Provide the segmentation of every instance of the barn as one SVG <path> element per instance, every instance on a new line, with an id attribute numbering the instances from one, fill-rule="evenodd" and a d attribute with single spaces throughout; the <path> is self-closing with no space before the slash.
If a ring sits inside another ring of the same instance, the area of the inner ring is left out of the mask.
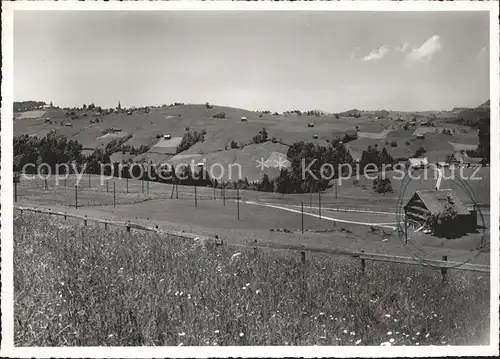
<path id="1" fill-rule="evenodd" d="M 428 161 L 426 157 L 422 158 L 409 158 L 407 163 L 407 167 L 412 168 L 418 169 L 418 168 L 422 169 L 426 167 L 428 167 Z"/>
<path id="2" fill-rule="evenodd" d="M 477 225 L 477 213 L 475 209 L 469 210 L 453 192 L 451 189 L 445 189 L 441 190 L 424 190 L 416 191 L 404 207 L 407 223 L 416 227 L 420 227 L 425 224 L 426 219 L 428 215 L 443 213 L 447 204 L 451 206 L 457 211 L 456 226 L 465 232 L 469 232 L 475 230 Z"/>

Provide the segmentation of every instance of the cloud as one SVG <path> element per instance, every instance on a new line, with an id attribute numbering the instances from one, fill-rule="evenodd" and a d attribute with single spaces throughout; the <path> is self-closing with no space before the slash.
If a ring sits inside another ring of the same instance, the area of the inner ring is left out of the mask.
<path id="1" fill-rule="evenodd" d="M 385 45 L 384 45 L 379 48 L 375 50 L 374 50 L 364 57 L 361 59 L 364 61 L 372 61 L 381 59 L 387 55 L 390 51 L 389 47 L 388 47 Z"/>
<path id="2" fill-rule="evenodd" d="M 356 60 L 357 58 L 356 53 L 357 55 L 357 53 L 360 49 L 360 47 L 356 47 L 354 51 L 351 53 L 350 57 L 352 60 Z"/>
<path id="3" fill-rule="evenodd" d="M 401 47 L 397 48 L 397 51 L 402 52 L 403 52 L 408 48 L 409 44 L 406 40 L 405 42 L 402 43 Z"/>
<path id="4" fill-rule="evenodd" d="M 439 52 L 442 48 L 441 38 L 437 35 L 434 35 L 426 41 L 418 48 L 413 48 L 409 55 L 407 56 L 407 60 L 415 62 L 425 60 L 430 61 L 435 53 Z"/>

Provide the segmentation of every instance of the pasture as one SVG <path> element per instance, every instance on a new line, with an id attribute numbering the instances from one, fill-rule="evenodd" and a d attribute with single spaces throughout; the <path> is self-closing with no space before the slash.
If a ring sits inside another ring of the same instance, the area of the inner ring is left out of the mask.
<path id="1" fill-rule="evenodd" d="M 177 190 L 169 184 L 132 180 L 128 181 L 124 179 L 113 179 L 101 185 L 99 176 L 91 176 L 90 188 L 86 174 L 79 183 L 78 192 L 79 209 L 75 209 L 75 177 L 58 182 L 48 181 L 48 190 L 44 189 L 43 180 L 24 181 L 18 187 L 18 205 L 35 205 L 47 208 L 103 218 L 138 221 L 176 230 L 194 231 L 209 236 L 217 236 L 229 242 L 258 240 L 294 244 L 305 244 L 322 247 L 356 251 L 365 250 L 378 253 L 408 254 L 396 230 L 397 195 L 376 195 L 370 192 L 363 196 L 354 192 L 359 187 L 339 186 L 336 198 L 334 190 L 321 194 L 321 216 L 319 216 L 319 197 L 318 193 L 286 195 L 246 190 L 240 190 L 240 204 L 236 202 L 237 190 L 224 190 L 197 186 L 196 194 L 193 186 L 178 186 Z M 446 254 L 450 260 L 460 260 L 478 245 L 482 234 L 478 232 L 459 239 L 448 241 L 420 233 L 411 235 L 411 243 L 427 248 L 429 258 L 439 259 Z M 489 263 L 487 251 L 474 259 L 479 263 Z M 304 204 L 304 233 L 302 233 L 300 201 Z M 484 213 L 486 220 L 487 234 L 489 237 L 489 215 L 485 208 Z M 117 192 L 113 196 L 113 180 Z M 286 229 L 288 233 L 279 232 Z M 410 198 L 410 192 L 405 197 Z"/>
<path id="2" fill-rule="evenodd" d="M 487 344 L 489 329 L 489 276 L 465 272 L 453 272 L 446 285 L 442 285 L 439 272 L 422 267 L 370 262 L 362 277 L 358 262 L 350 258 L 308 254 L 305 266 L 296 252 L 261 250 L 257 252 L 238 251 L 224 246 L 216 248 L 178 238 L 110 228 L 106 230 L 91 223 L 86 228 L 76 221 L 53 218 L 48 222 L 44 215 L 25 213 L 14 217 L 14 338 L 16 346 L 237 345 L 470 345 Z"/>

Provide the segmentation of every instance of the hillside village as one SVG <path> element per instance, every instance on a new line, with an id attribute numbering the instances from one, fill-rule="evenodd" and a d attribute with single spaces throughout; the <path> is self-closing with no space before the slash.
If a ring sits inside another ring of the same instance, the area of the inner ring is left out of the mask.
<path id="1" fill-rule="evenodd" d="M 421 158 L 430 163 L 449 164 L 455 162 L 467 165 L 488 164 L 484 154 L 478 152 L 480 120 L 489 119 L 489 101 L 473 109 L 458 108 L 450 111 L 406 112 L 352 110 L 334 114 L 330 114 L 319 111 L 288 111 L 281 114 L 264 111 L 251 111 L 208 104 L 196 105 L 178 103 L 153 107 L 137 107 L 125 108 L 118 102 L 117 107 L 105 109 L 93 104 L 85 105 L 79 108 L 63 108 L 41 102 L 30 101 L 15 104 L 14 129 L 15 136 L 27 135 L 41 139 L 53 131 L 81 144 L 83 158 L 107 155 L 111 162 L 131 162 L 158 165 L 165 163 L 174 164 L 188 160 L 198 162 L 205 159 L 207 164 L 239 162 L 244 169 L 243 174 L 249 182 L 261 181 L 262 173 L 252 166 L 255 160 L 262 157 L 266 159 L 277 153 L 286 155 L 291 145 L 300 141 L 326 148 L 340 143 L 347 149 L 354 162 L 365 162 L 371 151 L 384 152 L 382 163 L 409 163 L 411 158 Z M 277 177 L 279 173 L 272 165 L 264 171 L 271 177 Z M 24 153 L 17 153 L 16 162 L 22 164 Z"/>

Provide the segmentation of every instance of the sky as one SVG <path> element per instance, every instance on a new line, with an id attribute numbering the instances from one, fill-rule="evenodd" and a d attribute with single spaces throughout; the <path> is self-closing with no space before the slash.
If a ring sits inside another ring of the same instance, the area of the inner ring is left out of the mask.
<path id="1" fill-rule="evenodd" d="M 479 105 L 489 98 L 489 14 L 485 12 L 384 12 L 208 11 L 16 11 L 14 19 L 14 97 L 16 101 L 35 100 L 50 102 L 62 107 L 94 103 L 103 107 L 116 107 L 119 100 L 126 107 L 168 104 L 176 102 L 217 104 L 254 110 L 282 111 L 296 109 L 338 112 L 354 108 L 365 110 L 383 109 L 404 111 L 439 110 Z"/>

